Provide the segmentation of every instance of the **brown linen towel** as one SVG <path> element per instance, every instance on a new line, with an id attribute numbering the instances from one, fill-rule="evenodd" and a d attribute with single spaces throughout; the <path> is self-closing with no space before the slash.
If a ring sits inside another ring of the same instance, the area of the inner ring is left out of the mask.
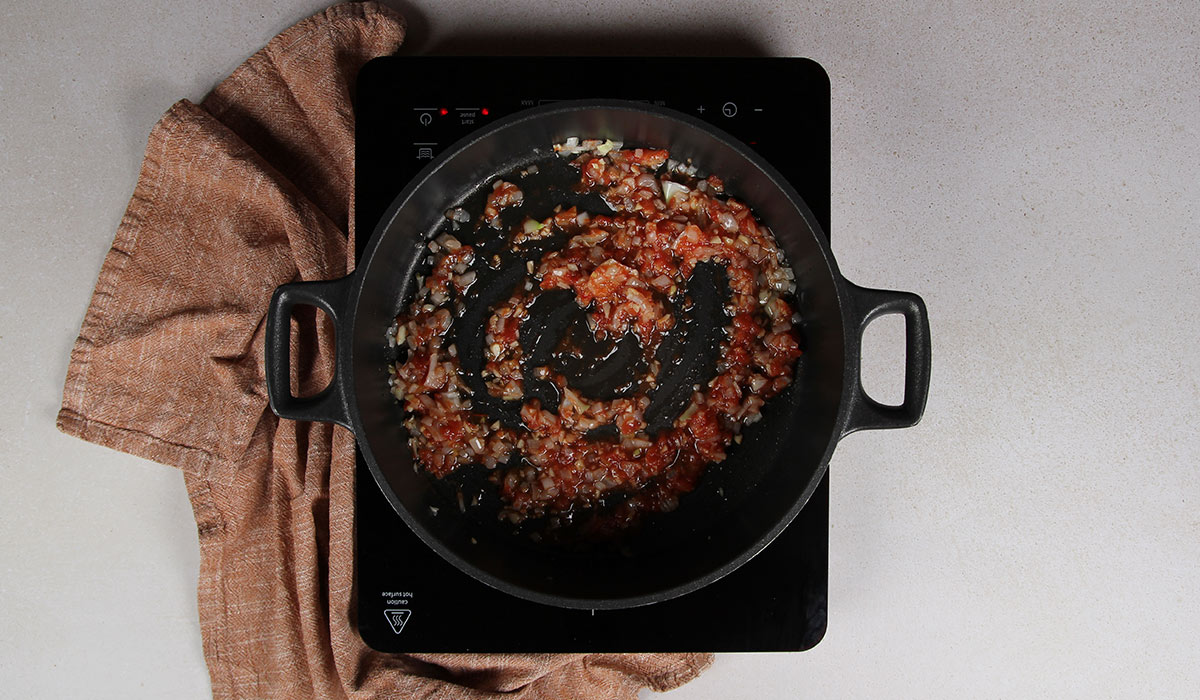
<path id="1" fill-rule="evenodd" d="M 199 615 L 214 694 L 217 698 L 634 698 L 641 687 L 666 690 L 690 681 L 712 661 L 707 654 L 387 655 L 368 649 L 355 632 L 353 600 L 353 436 L 341 427 L 278 420 L 268 407 L 263 374 L 264 314 L 273 289 L 284 282 L 342 277 L 353 263 L 353 116 L 349 90 L 357 71 L 368 59 L 393 52 L 404 38 L 404 20 L 384 6 L 368 3 L 338 5 L 285 31 L 242 65 L 199 105 L 181 100 L 152 130 L 138 184 L 102 269 L 72 356 L 57 424 L 64 433 L 183 469 L 200 536 Z M 317 390 L 329 380 L 332 333 L 311 314 L 295 322 L 296 384 L 302 393 Z"/>

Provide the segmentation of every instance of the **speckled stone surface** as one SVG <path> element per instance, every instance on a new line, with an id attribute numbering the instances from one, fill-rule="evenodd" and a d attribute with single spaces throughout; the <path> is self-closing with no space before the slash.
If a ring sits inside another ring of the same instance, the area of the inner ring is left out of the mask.
<path id="1" fill-rule="evenodd" d="M 824 64 L 832 81 L 833 246 L 844 274 L 858 284 L 917 291 L 928 303 L 933 333 L 933 385 L 924 423 L 912 430 L 855 434 L 841 444 L 831 466 L 829 634 L 817 648 L 802 654 L 722 655 L 702 678 L 667 695 L 671 698 L 872 697 L 1190 697 L 1200 683 L 1194 632 L 1200 628 L 1200 400 L 1196 308 L 1200 293 L 1200 8 L 1184 3 L 1062 3 L 1032 7 L 825 6 L 774 2 L 550 3 L 513 0 L 507 3 L 407 2 L 414 53 L 481 48 L 518 52 L 572 36 L 634 32 L 647 53 L 675 50 L 693 36 L 695 49 L 807 56 Z M 53 427 L 67 361 L 100 264 L 134 184 L 148 129 L 176 98 L 196 99 L 278 31 L 323 6 L 314 2 L 210 3 L 18 3 L 0 9 L 0 232 L 6 249 L 0 281 L 0 346 L 4 360 L 0 414 L 0 686 L 15 697 L 203 698 L 209 693 L 195 612 L 196 536 L 179 473 L 62 436 Z M 902 327 L 890 319 L 868 332 L 866 381 L 882 399 L 898 396 Z"/>

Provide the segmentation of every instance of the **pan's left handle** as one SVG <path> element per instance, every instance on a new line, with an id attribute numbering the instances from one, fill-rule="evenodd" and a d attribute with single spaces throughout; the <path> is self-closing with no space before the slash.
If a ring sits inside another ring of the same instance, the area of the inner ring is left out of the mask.
<path id="1" fill-rule="evenodd" d="M 854 385 L 851 391 L 850 409 L 843 435 L 859 430 L 872 429 L 904 428 L 916 425 L 922 417 L 928 396 L 931 366 L 930 351 L 930 329 L 925 302 L 914 293 L 863 288 L 847 282 L 853 309 L 853 346 L 848 348 L 847 361 L 852 364 Z M 905 384 L 903 402 L 897 406 L 881 404 L 866 394 L 861 381 L 861 352 L 863 331 L 874 319 L 887 314 L 900 314 L 904 316 L 906 329 Z"/>
<path id="2" fill-rule="evenodd" d="M 265 364 L 268 395 L 271 408 L 279 417 L 301 421 L 333 422 L 351 428 L 344 382 L 348 380 L 346 363 L 341 355 L 346 343 L 344 322 L 348 296 L 353 276 L 349 276 L 337 280 L 293 283 L 280 286 L 275 291 L 267 314 Z M 319 308 L 329 315 L 335 330 L 335 371 L 329 385 L 318 394 L 308 397 L 295 397 L 291 390 L 290 323 L 292 309 L 298 305 L 311 305 Z"/>

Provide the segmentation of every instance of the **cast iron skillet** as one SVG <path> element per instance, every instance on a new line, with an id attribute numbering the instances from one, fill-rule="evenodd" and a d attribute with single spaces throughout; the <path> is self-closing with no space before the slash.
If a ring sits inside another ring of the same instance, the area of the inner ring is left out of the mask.
<path id="1" fill-rule="evenodd" d="M 535 602 L 578 609 L 615 609 L 660 602 L 700 588 L 733 571 L 768 545 L 803 507 L 823 475 L 838 440 L 855 430 L 911 427 L 919 421 L 926 401 L 930 368 L 930 338 L 925 303 L 912 293 L 867 289 L 851 284 L 839 273 L 825 237 L 805 203 L 775 169 L 736 139 L 704 122 L 670 110 L 617 101 L 567 102 L 519 113 L 463 139 L 434 160 L 400 193 L 377 227 L 355 273 L 335 281 L 285 284 L 276 290 L 267 319 L 266 371 L 271 407 L 281 418 L 336 422 L 351 429 L 375 479 L 399 515 L 421 539 L 459 569 L 495 588 Z M 442 213 L 478 188 L 548 153 L 550 145 L 571 137 L 611 139 L 648 147 L 669 148 L 673 157 L 690 157 L 701 170 L 722 176 L 728 192 L 744 200 L 773 231 L 796 273 L 804 350 L 793 385 L 766 405 L 762 421 L 748 428 L 725 462 L 710 466 L 699 488 L 682 498 L 678 510 L 654 517 L 618 547 L 573 549 L 531 540 L 494 518 L 497 505 L 476 474 L 439 481 L 415 470 L 400 405 L 388 391 L 386 366 L 393 356 L 384 335 L 411 293 L 426 251 L 423 244 L 446 223 Z M 336 333 L 336 373 L 328 388 L 313 397 L 297 398 L 289 390 L 289 317 L 296 304 L 319 306 L 332 318 Z M 883 406 L 864 394 L 859 377 L 862 330 L 873 318 L 896 312 L 906 318 L 905 392 L 901 406 Z M 462 512 L 455 501 L 463 490 L 467 499 L 482 498 L 480 505 Z"/>

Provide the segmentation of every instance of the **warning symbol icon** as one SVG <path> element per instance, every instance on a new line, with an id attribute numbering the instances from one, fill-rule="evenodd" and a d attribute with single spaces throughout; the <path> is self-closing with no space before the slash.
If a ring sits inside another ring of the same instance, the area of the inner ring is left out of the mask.
<path id="1" fill-rule="evenodd" d="M 401 633 L 411 614 L 410 610 L 404 609 L 389 609 L 384 611 L 387 621 L 395 634 Z"/>

